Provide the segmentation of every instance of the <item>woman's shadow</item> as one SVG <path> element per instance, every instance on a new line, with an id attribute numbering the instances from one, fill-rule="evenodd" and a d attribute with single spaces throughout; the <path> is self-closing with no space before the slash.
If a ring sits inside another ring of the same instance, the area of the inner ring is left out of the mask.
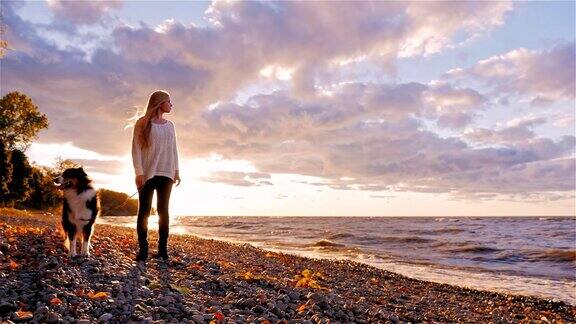
<path id="1" fill-rule="evenodd" d="M 159 260 L 158 261 L 136 262 L 126 277 L 127 281 L 134 283 L 137 294 L 136 298 L 131 298 L 130 316 L 129 320 L 135 320 L 140 321 L 148 319 L 157 320 L 165 319 L 164 315 L 170 313 L 180 308 L 183 297 L 178 290 L 174 288 L 171 271 L 168 262 Z M 154 274 L 151 272 L 154 268 L 158 275 Z"/>

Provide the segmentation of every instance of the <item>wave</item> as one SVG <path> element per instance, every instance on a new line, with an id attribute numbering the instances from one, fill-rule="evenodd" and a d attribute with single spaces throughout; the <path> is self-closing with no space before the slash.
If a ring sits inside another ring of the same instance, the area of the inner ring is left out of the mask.
<path id="1" fill-rule="evenodd" d="M 322 239 L 312 244 L 307 245 L 313 247 L 325 247 L 329 248 L 338 247 L 345 247 L 345 244 L 342 244 L 336 243 L 326 239 Z"/>
<path id="2" fill-rule="evenodd" d="M 204 227 L 209 228 L 221 227 L 223 225 L 219 224 L 185 224 L 183 225 L 189 226 L 200 227 L 200 228 Z"/>
<path id="3" fill-rule="evenodd" d="M 273 229 L 280 231 L 285 230 L 294 230 L 295 228 L 291 226 L 283 226 L 279 227 Z"/>
<path id="4" fill-rule="evenodd" d="M 466 231 L 467 230 L 456 227 L 449 227 L 447 228 L 443 228 L 431 230 L 411 230 L 406 232 L 422 235 L 434 235 L 449 234 L 453 234 L 457 233 L 466 232 Z"/>
<path id="5" fill-rule="evenodd" d="M 356 236 L 354 234 L 346 233 L 337 233 L 329 236 L 329 239 L 338 239 L 351 238 Z"/>
<path id="6" fill-rule="evenodd" d="M 535 251 L 528 257 L 532 261 L 541 261 L 564 262 L 576 262 L 576 250 L 550 249 L 552 250 L 539 251 Z"/>
<path id="7" fill-rule="evenodd" d="M 222 224 L 221 226 L 225 228 L 245 229 L 253 229 L 255 224 L 251 224 L 246 222 L 238 221 L 233 221 L 231 222 Z"/>
<path id="8" fill-rule="evenodd" d="M 459 247 L 451 248 L 447 249 L 447 251 L 457 253 L 491 253 L 501 251 L 500 249 L 484 246 L 480 245 L 468 244 L 469 245 L 464 245 Z"/>
<path id="9" fill-rule="evenodd" d="M 371 236 L 367 236 L 363 237 L 358 237 L 357 240 L 365 244 L 372 244 L 395 243 L 426 243 L 433 242 L 434 240 L 421 237 L 417 236 L 378 236 L 379 237 Z"/>
<path id="10" fill-rule="evenodd" d="M 465 230 L 460 228 L 452 227 L 448 227 L 450 228 L 446 228 L 433 231 L 432 232 L 436 234 L 451 233 L 457 233 L 464 232 Z"/>
<path id="11" fill-rule="evenodd" d="M 564 263 L 576 263 L 576 250 L 554 249 L 549 249 L 547 250 L 524 250 L 512 252 L 504 252 L 499 255 L 495 260 L 501 261 L 512 262 L 541 262 Z"/>

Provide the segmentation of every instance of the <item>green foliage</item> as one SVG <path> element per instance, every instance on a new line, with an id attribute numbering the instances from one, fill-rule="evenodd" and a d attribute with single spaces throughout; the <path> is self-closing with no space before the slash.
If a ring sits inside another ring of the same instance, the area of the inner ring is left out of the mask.
<path id="1" fill-rule="evenodd" d="M 61 203 L 62 194 L 53 183 L 53 178 L 62 173 L 65 169 L 70 168 L 80 167 L 81 165 L 69 159 L 58 158 L 53 167 L 44 167 L 30 164 L 24 152 L 32 140 L 34 140 L 41 129 L 48 127 L 48 121 L 45 115 L 40 113 L 29 97 L 18 92 L 12 92 L 5 95 L 0 101 L 0 207 L 7 207 L 28 208 L 46 210 L 57 210 Z M 127 202 L 128 194 L 103 189 L 99 191 L 102 210 L 107 215 L 137 215 L 138 199 L 129 199 Z M 0 54 L 3 45 L 0 41 Z"/>
<path id="2" fill-rule="evenodd" d="M 8 43 L 6 40 L 6 26 L 4 25 L 0 25 L 0 58 L 3 58 L 5 55 L 6 51 L 8 48 Z M 0 14 L 0 18 L 2 18 L 1 16 Z"/>
<path id="3" fill-rule="evenodd" d="M 99 195 L 101 204 L 102 216 L 119 216 L 136 215 L 138 208 L 138 199 L 130 199 L 126 201 L 129 197 L 126 193 L 117 192 L 105 189 L 99 189 Z M 122 203 L 127 202 L 124 204 Z"/>
<path id="4" fill-rule="evenodd" d="M 36 138 L 39 131 L 44 128 L 48 128 L 48 120 L 46 116 L 39 112 L 38 108 L 29 97 L 18 92 L 10 92 L 0 99 L 0 141 L 4 143 L 10 149 L 18 149 L 25 150 L 32 140 Z"/>
<path id="5" fill-rule="evenodd" d="M 49 207 L 56 204 L 59 196 L 48 174 L 35 166 L 31 166 L 24 152 L 32 140 L 36 138 L 39 131 L 44 128 L 48 127 L 48 121 L 45 115 L 40 113 L 30 98 L 18 92 L 10 92 L 0 99 L 0 206 L 25 206 L 35 208 Z M 6 44 L 0 43 L 0 49 Z"/>
<path id="6" fill-rule="evenodd" d="M 29 197 L 21 204 L 27 207 L 35 209 L 48 210 L 60 204 L 61 194 L 54 184 L 53 181 L 55 174 L 53 170 L 47 167 L 33 166 L 31 186 L 33 189 Z"/>
<path id="7" fill-rule="evenodd" d="M 0 143 L 0 206 L 15 207 L 21 207 L 47 210 L 56 206 L 60 202 L 61 193 L 57 190 L 52 181 L 54 174 L 50 168 L 31 165 L 23 151 L 17 149 L 11 150 L 6 149 L 4 143 Z"/>
<path id="8" fill-rule="evenodd" d="M 13 168 L 12 173 L 12 180 L 8 184 L 8 193 L 7 195 L 10 208 L 15 203 L 21 202 L 27 199 L 33 190 L 31 186 L 32 182 L 32 168 L 24 152 L 17 150 L 12 150 L 10 162 Z"/>
<path id="9" fill-rule="evenodd" d="M 5 50 L 6 50 L 8 45 L 6 41 L 0 39 L 0 58 L 4 57 L 5 55 Z"/>
<path id="10" fill-rule="evenodd" d="M 0 206 L 37 209 L 46 210 L 53 210 L 60 202 L 62 194 L 55 186 L 52 180 L 56 174 L 52 168 L 33 165 L 30 164 L 25 154 L 19 150 L 3 150 L 3 156 L 9 157 L 5 160 L 0 155 L 0 173 L 8 174 L 8 176 L 3 176 L 3 179 L 8 179 L 5 184 L 6 190 L 0 192 Z M 3 160 L 8 162 L 6 167 L 1 166 Z M 9 172 L 2 171 L 7 168 Z M 0 191 L 3 187 L 4 186 L 0 186 Z M 2 153 L 1 146 L 0 153 Z"/>
<path id="11" fill-rule="evenodd" d="M 0 141 L 0 205 L 8 201 L 8 196 L 9 190 L 8 185 L 12 179 L 12 172 L 13 168 L 10 162 L 11 156 L 11 151 L 8 150 L 3 142 Z"/>
<path id="12" fill-rule="evenodd" d="M 61 157 L 57 157 L 56 161 L 55 161 L 53 169 L 54 175 L 59 175 L 67 169 L 70 168 L 76 168 L 83 167 L 83 165 L 72 160 L 68 159 L 64 159 Z"/>

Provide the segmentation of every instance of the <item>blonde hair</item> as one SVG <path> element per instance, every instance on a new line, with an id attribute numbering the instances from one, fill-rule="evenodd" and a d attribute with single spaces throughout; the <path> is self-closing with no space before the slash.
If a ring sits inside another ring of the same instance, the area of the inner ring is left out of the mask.
<path id="1" fill-rule="evenodd" d="M 150 143 L 149 140 L 151 128 L 152 127 L 151 123 L 152 117 L 156 116 L 161 105 L 165 102 L 170 100 L 170 96 L 168 92 L 163 90 L 157 90 L 152 93 L 149 98 L 144 115 L 141 116 L 137 113 L 135 117 L 131 118 L 134 122 L 135 119 L 134 128 L 135 126 L 135 135 L 138 143 L 141 147 L 143 149 L 148 147 Z"/>

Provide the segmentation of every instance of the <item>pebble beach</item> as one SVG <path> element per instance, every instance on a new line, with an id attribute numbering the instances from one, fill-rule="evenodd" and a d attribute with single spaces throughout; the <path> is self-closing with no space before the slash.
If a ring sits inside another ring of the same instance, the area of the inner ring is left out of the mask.
<path id="1" fill-rule="evenodd" d="M 192 235 L 171 235 L 169 242 L 170 261 L 150 259 L 145 263 L 135 263 L 137 244 L 134 228 L 97 224 L 93 233 L 91 256 L 69 258 L 64 245 L 57 216 L 29 215 L 0 215 L 0 322 L 90 323 L 99 322 L 275 323 L 336 323 L 467 322 L 576 323 L 576 307 L 565 303 L 526 296 L 510 295 L 412 279 L 367 265 L 345 260 L 314 259 L 267 251 L 253 246 L 200 238 Z M 155 252 L 156 231 L 150 231 L 151 253 Z"/>

